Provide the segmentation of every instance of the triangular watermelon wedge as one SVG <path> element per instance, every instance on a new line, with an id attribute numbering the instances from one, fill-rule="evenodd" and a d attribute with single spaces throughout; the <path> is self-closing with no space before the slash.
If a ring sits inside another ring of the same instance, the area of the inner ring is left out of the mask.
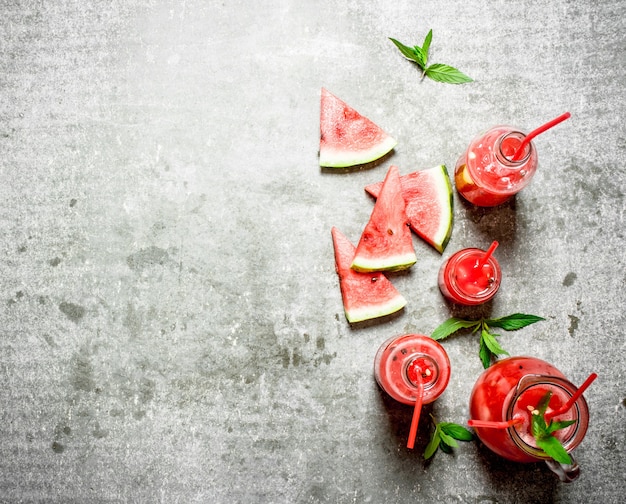
<path id="1" fill-rule="evenodd" d="M 334 226 L 331 230 L 335 256 L 335 266 L 339 279 L 340 287 L 346 318 L 351 323 L 359 322 L 392 314 L 403 308 L 406 304 L 406 300 L 386 277 L 381 272 L 363 273 L 357 272 L 351 268 L 351 263 L 354 256 L 355 246 Z"/>
<path id="2" fill-rule="evenodd" d="M 412 241 L 412 235 L 408 222 L 398 168 L 391 164 L 386 176 L 368 222 L 360 238 L 352 264 L 352 268 L 358 271 L 392 271 L 410 268 L 417 260 Z"/>
<path id="3" fill-rule="evenodd" d="M 441 165 L 429 169 L 413 172 L 400 177 L 402 192 L 406 205 L 406 213 L 410 227 L 417 235 L 442 254 L 451 237 L 453 217 L 453 204 L 452 189 L 446 165 Z M 377 199 L 382 187 L 382 181 L 365 187 L 366 191 Z"/>
<path id="4" fill-rule="evenodd" d="M 369 119 L 361 114 L 324 88 L 321 89 L 319 166 L 337 168 L 354 166 L 368 163 L 377 160 L 389 152 L 397 145 L 397 141 L 390 136 L 382 129 Z"/>

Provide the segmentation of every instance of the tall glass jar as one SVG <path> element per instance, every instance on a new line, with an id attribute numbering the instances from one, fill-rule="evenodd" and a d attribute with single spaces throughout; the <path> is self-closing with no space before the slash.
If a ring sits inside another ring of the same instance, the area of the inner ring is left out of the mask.
<path id="1" fill-rule="evenodd" d="M 535 173 L 538 165 L 537 153 L 532 141 L 527 143 L 522 153 L 514 161 L 513 156 L 521 145 L 526 135 L 511 126 L 501 125 L 492 128 L 472 140 L 466 151 L 458 160 L 455 169 L 455 183 L 458 193 L 471 203 L 478 206 L 494 206 L 504 203 L 514 195 L 527 186 Z"/>
<path id="2" fill-rule="evenodd" d="M 542 360 L 532 357 L 508 357 L 497 362 L 483 372 L 474 385 L 470 398 L 470 419 L 489 422 L 509 422 L 515 419 L 517 423 L 506 428 L 474 427 L 476 434 L 489 449 L 508 460 L 525 463 L 543 461 L 564 481 L 571 481 L 578 477 L 579 466 L 571 455 L 572 463 L 566 465 L 556 462 L 538 447 L 532 434 L 531 419 L 533 414 L 537 414 L 536 406 L 549 390 L 552 394 L 546 414 L 557 411 L 579 390 L 556 367 Z M 588 405 L 581 394 L 570 409 L 554 417 L 555 421 L 574 420 L 573 424 L 566 428 L 555 431 L 554 434 L 568 453 L 575 449 L 582 441 L 588 428 L 589 416 Z"/>

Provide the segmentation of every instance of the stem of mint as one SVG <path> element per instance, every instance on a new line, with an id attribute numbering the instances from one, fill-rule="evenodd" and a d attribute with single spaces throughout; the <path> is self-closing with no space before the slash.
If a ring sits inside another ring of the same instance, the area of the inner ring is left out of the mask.
<path id="1" fill-rule="evenodd" d="M 499 336 L 491 331 L 491 327 L 496 327 L 510 331 L 515 331 L 534 323 L 545 319 L 539 316 L 520 313 L 516 313 L 498 318 L 482 318 L 478 320 L 464 320 L 459 318 L 453 317 L 447 320 L 435 329 L 431 335 L 434 340 L 441 340 L 462 329 L 471 329 L 471 333 L 480 331 L 480 338 L 479 357 L 485 369 L 491 365 L 492 360 L 496 359 L 501 355 L 509 355 L 507 351 L 501 346 L 497 339 Z"/>

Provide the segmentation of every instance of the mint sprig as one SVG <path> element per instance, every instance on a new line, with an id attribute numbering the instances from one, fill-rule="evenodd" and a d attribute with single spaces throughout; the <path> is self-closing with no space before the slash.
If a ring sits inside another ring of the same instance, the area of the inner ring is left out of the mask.
<path id="1" fill-rule="evenodd" d="M 540 401 L 535 410 L 532 411 L 531 420 L 531 428 L 533 436 L 538 447 L 542 449 L 547 455 L 556 461 L 563 464 L 572 464 L 571 458 L 558 439 L 552 434 L 556 431 L 572 425 L 577 420 L 557 421 L 550 420 L 549 424 L 546 423 L 544 416 L 552 395 L 552 391 L 547 391 Z"/>
<path id="2" fill-rule="evenodd" d="M 452 66 L 439 63 L 428 65 L 429 51 L 432 40 L 432 28 L 426 36 L 424 41 L 421 47 L 417 45 L 411 47 L 404 44 L 395 39 L 390 37 L 391 40 L 405 57 L 418 65 L 422 72 L 422 78 L 427 77 L 435 81 L 446 83 L 457 84 L 471 82 L 474 80 Z"/>
<path id="3" fill-rule="evenodd" d="M 470 441 L 474 439 L 473 434 L 467 429 L 459 424 L 448 422 L 437 422 L 431 413 L 430 416 L 435 427 L 428 444 L 425 449 L 424 458 L 429 459 L 434 455 L 438 448 L 447 453 L 451 453 L 458 445 L 457 440 L 462 441 Z"/>
<path id="4" fill-rule="evenodd" d="M 496 359 L 500 355 L 509 355 L 507 351 L 502 347 L 497 339 L 499 335 L 492 332 L 491 327 L 497 327 L 509 331 L 515 331 L 534 323 L 545 319 L 539 316 L 520 313 L 515 313 L 510 315 L 498 318 L 482 318 L 479 320 L 464 320 L 459 318 L 453 317 L 447 320 L 433 331 L 431 337 L 436 340 L 441 340 L 462 329 L 471 329 L 472 333 L 480 331 L 480 339 L 479 356 L 484 368 L 488 368 L 491 364 L 492 359 Z"/>

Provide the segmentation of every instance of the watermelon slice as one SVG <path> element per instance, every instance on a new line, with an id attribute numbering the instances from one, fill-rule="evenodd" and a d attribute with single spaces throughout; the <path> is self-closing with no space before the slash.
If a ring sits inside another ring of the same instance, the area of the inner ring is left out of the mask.
<path id="1" fill-rule="evenodd" d="M 391 165 L 388 171 L 380 191 L 369 220 L 360 238 L 352 264 L 352 268 L 358 271 L 392 271 L 410 268 L 417 260 L 412 241 L 412 234 L 408 224 L 399 172 L 397 166 Z"/>
<path id="2" fill-rule="evenodd" d="M 350 268 L 355 249 L 354 245 L 334 226 L 331 230 L 335 256 L 335 265 L 339 280 L 344 309 L 347 320 L 351 323 L 359 322 L 392 314 L 403 308 L 406 304 L 406 300 L 386 277 L 381 272 L 363 273 L 357 272 Z"/>
<path id="3" fill-rule="evenodd" d="M 406 205 L 406 213 L 410 227 L 417 235 L 442 254 L 451 237 L 453 217 L 453 204 L 452 189 L 447 169 L 444 164 L 429 169 L 413 172 L 400 177 L 402 192 Z M 364 187 L 366 191 L 374 197 L 377 198 L 381 190 L 383 183 L 379 182 Z"/>
<path id="4" fill-rule="evenodd" d="M 319 166 L 336 168 L 353 166 L 367 163 L 377 160 L 389 152 L 396 146 L 397 142 L 378 126 L 334 95 L 322 87 L 321 95 L 320 134 Z"/>

